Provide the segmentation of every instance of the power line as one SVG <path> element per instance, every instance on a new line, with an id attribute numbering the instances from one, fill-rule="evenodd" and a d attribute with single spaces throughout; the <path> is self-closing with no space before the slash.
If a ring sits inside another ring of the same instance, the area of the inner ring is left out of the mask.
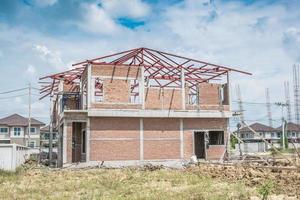
<path id="1" fill-rule="evenodd" d="M 3 92 L 0 93 L 1 94 L 6 94 L 20 91 L 26 90 L 29 88 L 27 87 L 23 88 L 7 91 Z"/>
<path id="2" fill-rule="evenodd" d="M 17 95 L 13 96 L 5 97 L 0 98 L 1 99 L 5 100 L 3 99 L 9 99 L 19 97 L 26 96 L 29 94 L 20 94 L 22 95 Z"/>

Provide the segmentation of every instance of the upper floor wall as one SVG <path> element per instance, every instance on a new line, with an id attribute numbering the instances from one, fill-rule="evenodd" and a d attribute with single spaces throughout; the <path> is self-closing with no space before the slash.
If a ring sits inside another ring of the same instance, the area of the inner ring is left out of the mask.
<path id="1" fill-rule="evenodd" d="M 79 90 L 78 91 L 79 97 L 73 96 L 66 98 L 61 97 L 60 102 L 61 110 L 66 109 L 72 110 L 81 109 L 134 109 L 157 110 L 204 110 L 229 111 L 229 97 L 228 78 L 223 84 L 209 83 L 204 82 L 196 84 L 196 87 L 192 88 L 183 80 L 181 85 L 168 85 L 172 87 L 153 87 L 152 83 L 156 81 L 143 77 L 144 71 L 143 67 L 139 66 L 106 65 L 92 65 L 86 68 L 82 76 Z M 65 94 L 72 90 L 68 86 L 64 85 L 60 88 Z"/>

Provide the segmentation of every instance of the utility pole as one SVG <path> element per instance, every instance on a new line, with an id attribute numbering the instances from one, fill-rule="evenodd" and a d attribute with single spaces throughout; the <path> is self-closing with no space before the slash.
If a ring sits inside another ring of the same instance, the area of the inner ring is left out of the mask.
<path id="1" fill-rule="evenodd" d="M 52 95 L 50 98 L 50 116 L 49 131 L 49 166 L 52 166 L 52 159 L 53 143 L 53 108 Z"/>
<path id="2" fill-rule="evenodd" d="M 31 83 L 29 83 L 28 92 L 28 135 L 27 146 L 30 146 L 30 141 L 31 125 Z"/>
<path id="3" fill-rule="evenodd" d="M 236 93 L 238 101 L 240 116 L 240 121 L 241 125 L 244 120 L 244 114 L 242 100 L 241 93 L 239 85 L 236 85 Z"/>
<path id="4" fill-rule="evenodd" d="M 269 125 L 271 127 L 273 127 L 272 116 L 271 110 L 270 97 L 269 92 L 269 88 L 266 88 L 266 99 L 267 113 Z"/>
<path id="5" fill-rule="evenodd" d="M 241 125 L 239 122 L 237 125 L 237 137 L 240 138 L 241 138 L 240 135 L 240 131 Z M 242 158 L 241 142 L 241 141 L 242 140 L 238 139 L 238 145 L 240 154 L 240 158 Z"/>
<path id="6" fill-rule="evenodd" d="M 276 105 L 281 107 L 282 117 L 282 139 L 281 137 L 282 141 L 282 149 L 285 149 L 285 126 L 286 122 L 284 118 L 284 107 L 287 107 L 288 105 L 289 104 L 278 102 L 275 103 Z"/>

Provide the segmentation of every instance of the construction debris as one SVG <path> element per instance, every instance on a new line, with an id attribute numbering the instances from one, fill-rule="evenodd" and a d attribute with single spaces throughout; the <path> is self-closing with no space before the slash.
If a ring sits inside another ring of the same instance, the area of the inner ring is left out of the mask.
<path id="1" fill-rule="evenodd" d="M 186 169 L 198 174 L 203 174 L 208 176 L 212 178 L 218 178 L 226 181 L 235 182 L 239 181 L 243 182 L 248 186 L 254 187 L 259 186 L 269 181 L 270 181 L 274 184 L 273 193 L 278 194 L 288 194 L 292 196 L 300 197 L 300 168 L 296 169 L 297 170 L 288 168 L 280 167 L 275 171 L 276 167 L 262 167 L 249 164 L 245 165 L 230 165 L 218 164 L 204 163 L 200 163 L 197 167 L 193 167 Z"/>

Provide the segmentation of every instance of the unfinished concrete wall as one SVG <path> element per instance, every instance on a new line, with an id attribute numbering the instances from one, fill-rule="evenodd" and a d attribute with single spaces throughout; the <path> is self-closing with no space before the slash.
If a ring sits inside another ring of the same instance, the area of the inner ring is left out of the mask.
<path id="1" fill-rule="evenodd" d="M 144 121 L 144 160 L 167 159 L 180 159 L 180 123 L 179 119 L 175 119 L 153 118 L 155 119 L 150 118 L 146 118 L 142 121 Z"/>
<path id="2" fill-rule="evenodd" d="M 91 130 L 90 155 L 90 161 L 115 160 L 139 160 L 139 118 L 91 118 L 90 125 Z"/>

